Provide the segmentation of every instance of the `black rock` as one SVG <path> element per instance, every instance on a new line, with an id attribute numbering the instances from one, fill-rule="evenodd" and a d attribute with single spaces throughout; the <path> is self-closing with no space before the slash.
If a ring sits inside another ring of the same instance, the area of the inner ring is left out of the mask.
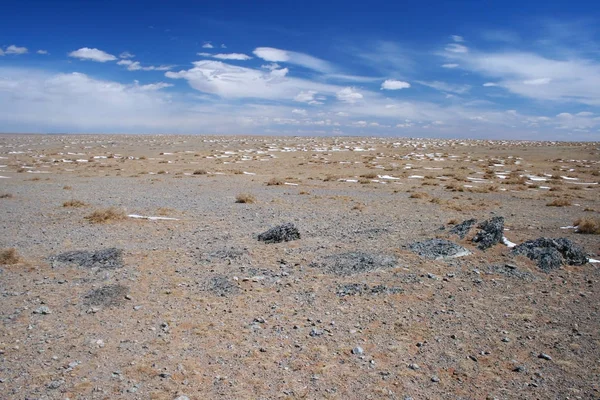
<path id="1" fill-rule="evenodd" d="M 52 261 L 53 265 L 60 264 L 74 264 L 80 267 L 87 268 L 98 268 L 113 269 L 123 267 L 122 250 L 115 248 L 107 248 L 93 252 L 87 251 L 74 251 L 62 253 L 50 258 L 50 261 Z"/>
<path id="2" fill-rule="evenodd" d="M 504 224 L 504 218 L 499 216 L 490 219 L 483 222 L 478 226 L 481 230 L 477 233 L 473 239 L 473 242 L 478 243 L 478 248 L 481 250 L 485 250 L 502 241 L 503 236 Z"/>
<path id="3" fill-rule="evenodd" d="M 450 231 L 451 235 L 452 234 L 458 235 L 462 240 L 468 234 L 470 230 L 477 221 L 476 219 L 471 219 L 463 221 L 459 224 L 454 226 Z"/>
<path id="4" fill-rule="evenodd" d="M 563 238 L 554 239 L 542 237 L 534 240 L 527 241 L 513 248 L 512 253 L 518 255 L 524 255 L 537 262 L 538 267 L 545 272 L 558 268 L 566 263 L 570 265 L 582 265 L 588 262 L 588 258 L 585 252 L 581 248 L 570 241 L 569 239 Z"/>
<path id="5" fill-rule="evenodd" d="M 470 251 L 463 247 L 450 241 L 442 239 L 432 239 L 414 243 L 409 246 L 412 251 L 423 257 L 436 260 L 439 259 L 453 258 L 465 256 L 471 254 Z"/>
<path id="6" fill-rule="evenodd" d="M 85 296 L 85 304 L 89 305 L 98 306 L 113 306 L 120 305 L 123 301 L 129 290 L 129 288 L 123 285 L 115 284 L 101 287 L 90 292 Z"/>
<path id="7" fill-rule="evenodd" d="M 272 228 L 258 235 L 258 240 L 267 243 L 277 243 L 290 241 L 300 239 L 300 234 L 298 230 L 293 223 L 287 223 Z"/>
<path id="8" fill-rule="evenodd" d="M 314 262 L 310 264 L 311 267 L 324 269 L 329 272 L 339 275 L 350 275 L 368 272 L 381 269 L 392 268 L 396 266 L 397 262 L 395 257 L 383 254 L 378 254 L 358 252 L 349 252 L 347 253 L 337 254 L 324 257 L 320 262 Z"/>

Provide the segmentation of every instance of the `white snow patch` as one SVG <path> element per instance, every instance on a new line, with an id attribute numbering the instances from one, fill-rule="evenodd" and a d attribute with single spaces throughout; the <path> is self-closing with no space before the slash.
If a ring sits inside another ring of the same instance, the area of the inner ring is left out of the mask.
<path id="1" fill-rule="evenodd" d="M 243 174 L 246 175 L 256 175 L 256 173 L 249 172 L 245 171 L 243 171 Z"/>
<path id="2" fill-rule="evenodd" d="M 589 260 L 588 258 L 588 262 L 591 263 L 600 263 L 600 260 L 598 260 L 590 258 Z"/>
<path id="3" fill-rule="evenodd" d="M 411 179 L 424 179 L 424 176 L 416 175 L 412 175 L 407 178 Z"/>
<path id="4" fill-rule="evenodd" d="M 378 178 L 383 179 L 395 180 L 399 180 L 400 178 L 395 177 L 388 175 L 378 175 Z"/>
<path id="5" fill-rule="evenodd" d="M 516 246 L 516 244 L 507 239 L 504 235 L 502 238 L 503 243 L 508 247 L 511 248 Z"/>
<path id="6" fill-rule="evenodd" d="M 560 177 L 566 180 L 579 180 L 578 178 L 570 177 L 566 176 L 562 176 Z"/>
<path id="7" fill-rule="evenodd" d="M 139 219 L 158 220 L 179 220 L 176 218 L 165 217 L 149 216 L 145 216 L 134 214 L 129 214 L 128 217 L 133 218 Z"/>
<path id="8" fill-rule="evenodd" d="M 284 182 L 284 185 L 297 186 L 299 185 L 296 183 L 295 183 Z"/>

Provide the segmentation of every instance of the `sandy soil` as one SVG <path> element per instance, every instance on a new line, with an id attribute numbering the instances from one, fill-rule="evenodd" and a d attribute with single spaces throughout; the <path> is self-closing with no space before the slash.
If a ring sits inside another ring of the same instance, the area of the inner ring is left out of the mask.
<path id="1" fill-rule="evenodd" d="M 472 241 L 476 227 L 463 239 L 449 233 L 452 225 L 472 217 L 482 221 L 498 215 L 505 218 L 505 237 L 516 244 L 541 237 L 570 239 L 593 259 L 600 259 L 600 235 L 576 233 L 575 220 L 600 218 L 600 143 L 579 143 L 439 140 L 383 138 L 329 138 L 85 135 L 1 135 L 0 140 L 0 288 L 0 398 L 15 399 L 198 399 L 407 399 L 600 399 L 600 264 L 568 265 L 545 273 L 526 257 L 516 256 L 502 243 L 482 252 Z M 411 243 L 433 238 L 447 239 L 467 248 L 472 255 L 444 260 L 425 259 L 410 251 Z M 385 263 L 353 274 L 342 273 L 327 261 L 349 253 L 369 254 Z M 258 241 L 257 235 L 274 226 L 290 222 L 300 230 L 300 240 L 271 244 Z M 150 220 L 127 215 L 169 218 Z"/>

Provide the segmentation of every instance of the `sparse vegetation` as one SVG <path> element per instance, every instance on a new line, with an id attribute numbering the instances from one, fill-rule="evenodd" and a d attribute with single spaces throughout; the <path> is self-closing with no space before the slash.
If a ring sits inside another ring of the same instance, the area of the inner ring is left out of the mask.
<path id="1" fill-rule="evenodd" d="M 571 206 L 572 204 L 570 200 L 568 199 L 562 198 L 558 198 L 560 199 L 556 199 L 546 204 L 546 206 L 559 207 Z"/>
<path id="2" fill-rule="evenodd" d="M 166 174 L 166 171 L 164 170 L 160 170 L 156 173 L 159 174 Z"/>
<path id="3" fill-rule="evenodd" d="M 13 198 L 14 196 L 10 193 L 5 193 L 0 195 L 0 199 L 2 199 Z"/>
<path id="4" fill-rule="evenodd" d="M 67 190 L 72 190 L 72 187 L 68 185 L 66 185 L 62 187 L 64 188 L 62 189 Z"/>
<path id="5" fill-rule="evenodd" d="M 236 196 L 236 203 L 248 204 L 252 204 L 256 202 L 256 198 L 252 195 L 247 193 L 241 193 Z"/>
<path id="6" fill-rule="evenodd" d="M 367 173 L 360 175 L 360 177 L 368 179 L 377 179 L 378 177 L 378 175 L 377 174 L 373 172 L 368 172 L 370 173 Z"/>
<path id="7" fill-rule="evenodd" d="M 86 217 L 84 218 L 93 223 L 104 223 L 112 221 L 122 220 L 126 218 L 124 211 L 113 207 L 101 209 L 95 211 Z"/>
<path id="8" fill-rule="evenodd" d="M 361 212 L 365 209 L 365 205 L 361 203 L 356 203 L 352 208 L 352 210 L 356 210 Z"/>
<path id="9" fill-rule="evenodd" d="M 588 234 L 600 234 L 600 218 L 594 217 L 584 217 L 576 220 L 573 225 L 577 227 L 577 233 Z"/>
<path id="10" fill-rule="evenodd" d="M 7 248 L 9 249 L 4 249 L 0 250 L 0 264 L 5 265 L 10 265 L 19 263 L 21 261 L 21 257 L 18 254 L 15 248 Z"/>
<path id="11" fill-rule="evenodd" d="M 207 173 L 207 171 L 203 169 L 198 169 L 193 172 L 193 175 L 206 175 Z"/>
<path id="12" fill-rule="evenodd" d="M 63 207 L 71 207 L 76 208 L 83 207 L 87 205 L 85 202 L 79 200 L 75 200 L 73 199 L 63 203 Z"/>
<path id="13" fill-rule="evenodd" d="M 409 198 L 418 199 L 423 199 L 428 197 L 430 196 L 426 193 L 422 192 L 415 192 L 410 195 Z"/>

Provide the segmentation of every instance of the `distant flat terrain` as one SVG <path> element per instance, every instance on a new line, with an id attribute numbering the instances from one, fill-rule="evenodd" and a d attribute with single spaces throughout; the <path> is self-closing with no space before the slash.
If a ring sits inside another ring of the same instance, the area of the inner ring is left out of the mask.
<path id="1" fill-rule="evenodd" d="M 600 398 L 600 290 L 600 147 L 600 143 L 536 142 L 392 138 L 135 135 L 0 135 L 0 398 L 23 399 L 201 399 L 367 399 L 481 399 Z M 537 241 L 526 248 L 518 245 L 543 237 L 568 241 Z M 264 237 L 260 233 L 287 223 Z M 471 218 L 475 222 L 452 228 Z"/>

